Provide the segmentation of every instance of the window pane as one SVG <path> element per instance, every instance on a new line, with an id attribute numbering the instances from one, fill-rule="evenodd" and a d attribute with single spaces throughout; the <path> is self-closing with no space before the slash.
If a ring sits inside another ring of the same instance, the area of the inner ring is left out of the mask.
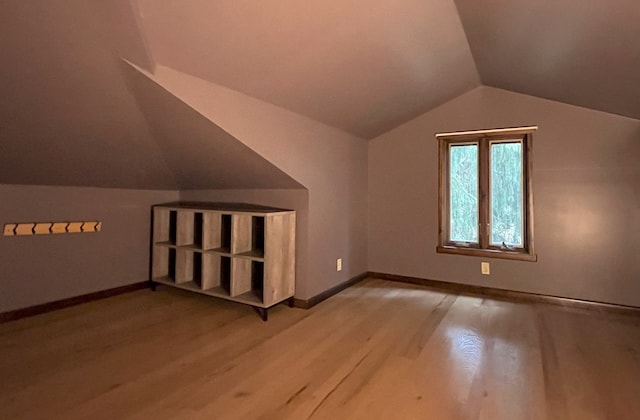
<path id="1" fill-rule="evenodd" d="M 450 195 L 449 199 L 450 207 L 450 241 L 478 243 L 478 145 L 472 144 L 470 145 L 456 145 L 450 147 L 450 169 L 449 189 Z"/>
<path id="2" fill-rule="evenodd" d="M 523 214 L 522 143 L 493 143 L 491 149 L 491 245 L 506 245 L 514 247 L 523 247 Z"/>

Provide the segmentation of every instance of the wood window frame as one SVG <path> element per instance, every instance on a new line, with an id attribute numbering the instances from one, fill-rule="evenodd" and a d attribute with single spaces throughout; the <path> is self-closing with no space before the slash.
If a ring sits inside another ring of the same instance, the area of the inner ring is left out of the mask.
<path id="1" fill-rule="evenodd" d="M 535 126 L 494 129 L 471 131 L 439 133 L 435 136 L 438 141 L 438 170 L 439 178 L 438 211 L 439 232 L 436 252 L 441 253 L 527 261 L 537 261 L 534 245 L 533 184 L 532 173 L 533 155 L 532 151 L 533 133 L 539 127 Z M 490 228 L 490 145 L 497 142 L 507 142 L 511 140 L 517 140 L 523 144 L 523 160 L 522 164 L 523 178 L 523 248 L 507 248 L 491 245 L 490 240 L 491 233 Z M 449 158 L 449 149 L 452 144 L 478 144 L 478 194 L 479 198 L 478 207 L 478 243 L 467 243 L 463 245 L 449 240 Z"/>

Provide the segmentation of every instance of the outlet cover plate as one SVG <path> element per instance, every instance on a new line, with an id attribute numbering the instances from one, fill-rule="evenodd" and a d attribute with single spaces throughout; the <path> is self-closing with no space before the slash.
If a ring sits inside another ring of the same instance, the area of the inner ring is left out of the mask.
<path id="1" fill-rule="evenodd" d="M 490 263 L 488 262 L 481 262 L 481 273 L 484 275 L 490 275 Z"/>

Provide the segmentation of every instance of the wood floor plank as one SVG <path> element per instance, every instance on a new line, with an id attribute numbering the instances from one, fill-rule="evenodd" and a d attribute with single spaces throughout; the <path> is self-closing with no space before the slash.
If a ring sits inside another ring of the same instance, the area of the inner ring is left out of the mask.
<path id="1" fill-rule="evenodd" d="M 624 324 L 610 321 L 606 316 L 580 313 L 549 311 L 548 316 L 554 320 L 550 327 L 557 342 L 557 349 L 560 369 L 565 379 L 567 407 L 572 418 L 596 418 L 635 419 L 640 418 L 640 407 L 635 402 L 640 394 L 640 371 L 631 354 L 627 350 L 625 340 L 632 338 L 638 346 L 637 340 L 640 336 L 637 329 L 625 328 Z"/>
<path id="2" fill-rule="evenodd" d="M 82 414 L 89 414 L 96 407 L 109 402 L 115 403 L 127 395 L 136 395 L 144 404 L 138 404 L 131 407 L 120 407 L 118 414 L 122 415 L 135 409 L 135 418 L 172 418 L 185 411 L 185 402 L 189 402 L 186 415 L 193 416 L 190 412 L 192 407 L 202 410 L 206 405 L 221 398 L 225 393 L 248 380 L 260 371 L 264 367 L 256 362 L 267 360 L 271 362 L 268 366 L 273 370 L 280 362 L 285 368 L 291 353 L 296 349 L 286 341 L 292 341 L 295 346 L 309 346 L 298 338 L 307 329 L 316 333 L 319 340 L 331 334 L 330 330 L 319 328 L 329 317 L 342 316 L 340 312 L 332 309 L 340 306 L 340 298 L 322 304 L 309 311 L 296 310 L 283 312 L 293 312 L 296 316 L 281 317 L 282 307 L 274 308 L 281 311 L 271 315 L 268 323 L 263 323 L 255 316 L 241 322 L 229 325 L 225 330 L 229 335 L 222 335 L 213 327 L 206 346 L 194 346 L 191 352 L 159 366 L 153 371 L 127 384 L 127 388 L 120 388 L 82 408 Z M 158 399 L 156 390 L 168 382 L 177 385 L 169 389 L 164 389 L 162 399 Z M 387 289 L 373 287 L 363 294 L 389 293 Z M 245 395 L 246 391 L 240 390 L 235 394 L 240 396 Z M 350 291 L 341 297 L 349 300 Z M 303 322 L 307 318 L 312 319 L 310 324 Z M 307 340 L 314 340 L 313 336 L 307 335 Z M 318 310 L 320 314 L 313 316 Z"/>
<path id="3" fill-rule="evenodd" d="M 262 400 L 257 400 L 257 405 L 244 405 L 238 415 L 247 418 L 306 418 L 315 410 L 322 400 L 352 368 L 365 358 L 377 341 L 380 334 L 380 323 L 384 322 L 394 308 L 395 302 L 404 293 L 400 287 L 386 294 L 381 305 L 361 309 L 362 317 L 352 317 L 356 322 L 342 323 L 332 332 L 331 339 L 315 347 L 312 352 L 305 352 L 294 365 L 293 369 L 287 369 L 283 374 L 271 379 L 264 378 L 273 385 L 274 393 L 265 393 Z"/>
<path id="4" fill-rule="evenodd" d="M 537 419 L 546 418 L 544 382 L 536 323 L 536 310 L 527 304 L 516 304 L 499 301 L 485 301 L 492 309 L 491 323 L 483 333 L 485 340 L 481 368 L 477 373 L 471 388 L 469 400 L 465 408 L 466 418 L 491 419 L 507 418 L 512 419 Z M 503 398 L 507 394 L 511 398 Z"/>
<path id="5" fill-rule="evenodd" d="M 180 357 L 185 352 L 189 352 L 191 347 L 210 341 L 210 337 L 202 341 L 202 335 L 212 328 L 218 327 L 233 319 L 252 316 L 251 311 L 239 312 L 239 307 L 232 305 L 220 305 L 215 312 L 193 305 L 180 308 L 179 313 L 192 319 L 190 323 L 181 322 L 172 310 L 156 319 L 153 324 L 137 330 L 124 329 L 98 337 L 92 334 L 88 336 L 84 333 L 68 337 L 67 354 L 56 352 L 50 357 L 42 356 L 50 365 L 44 377 L 39 370 L 40 364 L 17 364 L 17 370 L 13 368 L 11 378 L 21 374 L 26 379 L 34 378 L 34 383 L 21 387 L 21 381 L 6 382 L 16 388 L 12 392 L 3 392 L 0 405 L 8 398 L 13 404 L 6 404 L 6 413 L 17 416 L 39 411 L 42 406 L 52 413 L 62 412 L 92 397 L 117 388 L 128 381 Z M 21 408 L 14 413 L 11 409 L 12 405 Z M 103 325 L 96 325 L 95 329 L 100 331 Z M 141 318 L 148 319 L 142 313 Z M 45 394 L 42 389 L 49 389 Z M 177 338 L 173 343 L 171 338 Z"/>
<path id="6" fill-rule="evenodd" d="M 141 291 L 0 325 L 0 417 L 22 419 L 279 419 L 585 419 L 593 418 L 640 419 L 640 321 L 637 317 L 448 294 L 409 284 L 367 279 L 307 311 L 281 305 L 273 309 L 266 324 L 248 307 L 167 288 L 155 292 Z"/>
<path id="7" fill-rule="evenodd" d="M 396 354 L 406 353 L 415 341 L 416 327 L 423 319 L 425 313 L 432 312 L 443 299 L 440 295 L 426 297 L 421 291 L 409 287 L 401 294 L 395 297 L 393 304 L 394 308 L 381 320 L 377 322 L 377 333 L 364 345 L 360 355 L 340 376 L 335 378 L 331 383 L 335 384 L 311 411 L 304 418 L 329 418 L 337 416 L 343 418 L 356 417 L 360 415 L 361 407 L 370 397 L 368 388 L 386 362 Z"/>

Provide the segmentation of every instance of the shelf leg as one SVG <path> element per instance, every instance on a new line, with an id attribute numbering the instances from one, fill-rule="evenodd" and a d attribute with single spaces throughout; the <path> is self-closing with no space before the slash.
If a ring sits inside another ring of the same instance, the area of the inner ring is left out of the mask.
<path id="1" fill-rule="evenodd" d="M 157 289 L 157 283 L 153 282 L 154 281 L 149 281 L 149 284 L 150 290 L 155 292 Z"/>
<path id="2" fill-rule="evenodd" d="M 293 296 L 288 299 L 288 306 L 292 308 L 295 307 L 295 300 Z"/>
<path id="3" fill-rule="evenodd" d="M 269 309 L 256 307 L 254 305 L 254 310 L 259 314 L 261 318 L 264 322 L 268 321 L 268 310 Z"/>

